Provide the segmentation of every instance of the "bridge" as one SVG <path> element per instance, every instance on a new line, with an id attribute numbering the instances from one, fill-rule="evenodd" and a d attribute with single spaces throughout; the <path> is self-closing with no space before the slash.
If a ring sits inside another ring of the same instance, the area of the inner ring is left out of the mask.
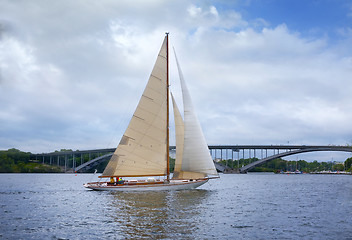
<path id="1" fill-rule="evenodd" d="M 253 168 L 271 160 L 297 154 L 310 152 L 327 151 L 334 151 L 351 152 L 352 154 L 352 147 L 348 146 L 308 146 L 304 145 L 302 146 L 269 146 L 265 149 L 266 153 L 266 156 L 261 155 L 261 159 L 258 160 L 246 165 L 246 166 L 241 167 L 238 169 L 239 173 L 246 173 Z M 268 157 L 267 152 L 268 149 L 274 150 L 274 154 Z M 258 148 L 256 149 L 264 150 L 260 146 L 255 146 Z M 275 150 L 277 150 L 277 152 L 275 155 Z M 280 150 L 284 151 L 280 153 Z"/>
<path id="2" fill-rule="evenodd" d="M 219 172 L 227 172 L 246 173 L 255 167 L 271 160 L 297 154 L 310 152 L 329 151 L 352 152 L 352 146 L 345 146 L 327 145 L 329 146 L 318 145 L 314 146 L 310 145 L 209 145 L 208 147 L 216 167 Z M 99 149 L 78 151 L 66 151 L 46 153 L 32 154 L 31 158 L 36 160 L 36 161 L 52 165 L 55 164 L 64 168 L 64 172 L 84 172 L 109 159 L 115 150 L 115 148 L 108 148 L 106 149 Z M 231 160 L 237 160 L 237 167 L 220 164 L 219 161 L 224 160 Z M 240 167 L 240 162 L 245 159 L 254 159 L 256 160 L 244 166 Z M 170 146 L 171 155 L 175 153 L 175 146 Z"/>

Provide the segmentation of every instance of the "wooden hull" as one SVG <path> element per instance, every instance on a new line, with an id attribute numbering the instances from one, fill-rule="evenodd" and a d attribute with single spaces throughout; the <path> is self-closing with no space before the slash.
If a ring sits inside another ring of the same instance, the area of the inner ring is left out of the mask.
<path id="1" fill-rule="evenodd" d="M 115 185 L 109 185 L 106 183 L 101 183 L 97 182 L 89 183 L 84 184 L 84 187 L 94 190 L 105 191 L 166 191 L 179 190 L 194 189 L 204 184 L 209 180 L 207 179 L 203 179 L 199 180 L 192 180 L 194 181 L 186 180 L 170 180 L 170 183 L 163 182 L 161 183 L 155 183 L 153 182 L 149 183 L 149 182 L 141 184 L 127 184 L 129 183 L 113 186 Z"/>

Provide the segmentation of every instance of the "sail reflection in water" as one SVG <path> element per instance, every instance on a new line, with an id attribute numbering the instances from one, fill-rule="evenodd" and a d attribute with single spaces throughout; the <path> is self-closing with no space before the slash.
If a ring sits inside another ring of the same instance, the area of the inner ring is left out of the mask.
<path id="1" fill-rule="evenodd" d="M 151 239 L 155 238 L 159 239 L 168 238 L 170 235 L 175 236 L 190 236 L 197 230 L 198 226 L 196 219 L 202 214 L 202 205 L 210 193 L 206 190 L 190 190 L 170 192 L 167 191 L 155 192 L 111 193 L 112 201 L 107 204 L 106 211 L 107 216 L 110 220 L 114 219 L 115 222 L 110 222 L 111 226 L 111 237 L 116 237 L 116 231 L 120 231 L 120 235 L 124 238 L 134 238 L 137 236 Z M 120 229 L 115 228 L 120 225 Z"/>

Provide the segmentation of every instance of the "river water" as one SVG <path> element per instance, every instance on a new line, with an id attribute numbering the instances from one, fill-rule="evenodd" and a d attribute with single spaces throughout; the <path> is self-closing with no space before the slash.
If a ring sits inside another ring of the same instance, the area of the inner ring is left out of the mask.
<path id="1" fill-rule="evenodd" d="M 83 188 L 82 183 L 97 179 L 94 174 L 0 174 L 0 239 L 301 239 L 352 239 L 352 176 L 340 175 L 311 175 L 307 174 L 295 175 L 265 174 L 221 175 L 221 179 L 215 179 L 195 190 L 152 192 L 121 193 L 92 191 Z"/>

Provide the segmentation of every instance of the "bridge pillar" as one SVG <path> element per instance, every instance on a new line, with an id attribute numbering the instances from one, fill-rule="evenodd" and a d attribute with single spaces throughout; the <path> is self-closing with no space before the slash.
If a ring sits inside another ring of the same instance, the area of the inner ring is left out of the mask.
<path id="1" fill-rule="evenodd" d="M 240 152 L 238 152 L 238 159 L 237 157 L 238 163 L 238 168 L 240 164 Z"/>
<path id="2" fill-rule="evenodd" d="M 239 169 L 239 165 L 240 155 L 239 157 L 240 153 L 238 150 L 238 157 L 237 161 L 238 159 L 237 164 L 238 169 Z"/>
<path id="3" fill-rule="evenodd" d="M 76 155 L 72 154 L 73 162 L 72 166 L 73 164 L 73 172 L 75 172 L 75 156 Z"/>
<path id="4" fill-rule="evenodd" d="M 254 150 L 254 158 L 256 158 L 256 149 L 252 149 Z"/>
<path id="5" fill-rule="evenodd" d="M 65 174 L 67 170 L 67 153 L 65 156 Z"/>

